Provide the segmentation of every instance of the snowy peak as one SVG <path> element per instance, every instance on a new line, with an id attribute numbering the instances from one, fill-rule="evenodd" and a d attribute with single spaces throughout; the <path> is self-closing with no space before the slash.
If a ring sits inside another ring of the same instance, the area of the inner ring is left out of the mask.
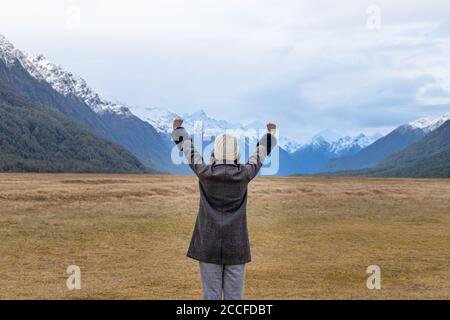
<path id="1" fill-rule="evenodd" d="M 2 61 L 9 67 L 19 64 L 33 77 L 41 81 L 45 80 L 35 66 L 27 59 L 27 55 L 21 51 L 15 48 L 13 44 L 7 40 L 4 36 L 0 34 L 0 60 Z"/>
<path id="2" fill-rule="evenodd" d="M 327 144 L 331 144 L 339 139 L 341 136 L 340 134 L 332 130 L 328 129 L 321 131 L 314 136 L 313 136 L 311 140 L 311 144 L 320 145 Z"/>
<path id="3" fill-rule="evenodd" d="M 175 118 L 182 118 L 184 122 L 183 126 L 189 130 L 193 129 L 196 122 L 201 122 L 203 130 L 213 130 L 240 129 L 244 129 L 244 126 L 238 123 L 233 123 L 223 120 L 218 120 L 211 117 L 202 109 L 192 113 L 186 113 L 181 116 L 166 109 L 156 107 L 142 108 L 135 107 L 137 108 L 133 108 L 133 112 L 142 119 L 148 122 L 160 132 L 170 133 L 172 130 L 172 123 Z"/>
<path id="4" fill-rule="evenodd" d="M 60 66 L 54 64 L 41 54 L 34 56 L 28 56 L 27 59 L 31 65 L 37 69 L 41 77 L 46 81 L 58 92 L 66 96 L 72 95 L 77 97 L 83 101 L 95 112 L 100 114 L 108 112 L 121 115 L 132 115 L 128 108 L 128 107 L 105 100 L 90 88 L 84 79 L 65 70 Z"/>
<path id="5" fill-rule="evenodd" d="M 303 145 L 291 138 L 286 136 L 280 135 L 278 143 L 280 147 L 292 154 L 300 148 L 312 148 L 316 150 L 321 149 L 334 154 L 339 155 L 348 151 L 352 151 L 361 149 L 369 145 L 381 137 L 381 133 L 370 136 L 364 134 L 360 134 L 356 136 L 342 136 L 331 130 L 324 130 L 315 135 L 309 144 Z M 193 133 L 195 122 L 201 122 L 202 128 L 205 132 L 211 131 L 217 133 L 227 129 L 242 130 L 249 139 L 256 139 L 256 133 L 258 129 L 263 129 L 266 127 L 259 122 L 254 122 L 247 125 L 211 118 L 203 109 L 195 112 L 181 115 L 184 122 L 183 126 Z M 160 133 L 170 133 L 172 130 L 172 123 L 174 118 L 181 118 L 178 114 L 174 113 L 162 108 L 133 108 L 133 111 L 137 116 L 151 124 Z"/>
<path id="6" fill-rule="evenodd" d="M 203 129 L 221 132 L 227 129 L 237 130 L 237 134 L 243 133 L 251 142 L 251 144 L 255 144 L 258 137 L 257 135 L 259 130 L 266 131 L 266 126 L 259 121 L 255 121 L 249 124 L 245 125 L 244 124 L 215 119 L 208 116 L 205 111 L 201 110 L 190 114 L 183 115 L 183 119 L 185 119 L 187 128 L 193 128 L 194 123 L 198 121 L 202 121 Z M 290 153 L 295 152 L 301 145 L 296 140 L 286 136 L 280 135 L 278 145 L 283 149 Z"/>
<path id="7" fill-rule="evenodd" d="M 362 149 L 368 146 L 373 143 L 377 140 L 383 136 L 378 133 L 368 136 L 362 133 L 356 136 L 345 136 L 340 138 L 332 143 L 331 148 L 330 147 L 331 152 L 338 155 L 353 149 Z"/>
<path id="8" fill-rule="evenodd" d="M 141 119 L 147 122 L 153 126 L 159 133 L 165 133 L 170 134 L 172 130 L 172 123 L 175 118 L 181 118 L 178 115 L 165 109 L 156 107 L 151 107 L 143 108 L 133 107 L 132 109 L 133 113 Z"/>
<path id="9" fill-rule="evenodd" d="M 362 133 L 355 136 L 343 136 L 331 130 L 325 130 L 320 132 L 316 135 L 312 137 L 311 142 L 300 147 L 302 149 L 323 150 L 327 152 L 338 156 L 350 152 L 354 152 L 361 149 L 366 147 L 382 137 L 382 135 L 378 133 L 369 136 Z"/>
<path id="10" fill-rule="evenodd" d="M 426 133 L 433 131 L 438 128 L 444 123 L 448 120 L 450 120 L 450 113 L 448 113 L 436 118 L 431 117 L 427 117 L 421 118 L 407 124 L 410 126 L 417 129 L 421 129 Z"/>
<path id="11" fill-rule="evenodd" d="M 196 122 L 201 122 L 203 130 L 222 131 L 229 129 L 238 129 L 245 130 L 243 125 L 239 123 L 234 123 L 224 120 L 217 119 L 213 118 L 206 114 L 206 112 L 202 109 L 198 111 L 193 113 L 183 114 L 182 118 L 185 120 L 186 127 L 192 128 Z"/>
<path id="12" fill-rule="evenodd" d="M 194 126 L 197 122 L 201 122 L 202 128 L 207 134 L 211 132 L 211 134 L 224 131 L 228 129 L 241 130 L 250 139 L 257 139 L 256 134 L 258 129 L 264 129 L 266 126 L 256 121 L 246 125 L 231 122 L 224 120 L 218 120 L 211 117 L 202 109 L 192 113 L 183 114 L 181 117 L 177 114 L 162 108 L 153 107 L 149 108 L 137 108 L 137 107 L 132 110 L 137 116 L 151 124 L 158 132 L 163 133 L 170 134 L 172 130 L 172 123 L 175 118 L 182 118 L 184 122 L 183 126 L 190 131 L 193 132 Z M 290 153 L 292 153 L 302 146 L 295 140 L 291 138 L 283 136 L 280 136 L 279 141 L 279 146 Z"/>
<path id="13" fill-rule="evenodd" d="M 30 56 L 15 48 L 13 44 L 7 40 L 4 36 L 0 34 L 0 59 L 9 67 L 19 63 L 31 76 L 40 81 L 45 81 L 51 85 L 56 91 L 65 96 L 72 95 L 82 100 L 96 113 L 104 113 L 108 112 L 127 116 L 132 114 L 126 106 L 108 101 L 100 96 L 89 87 L 84 79 L 65 70 L 60 66 L 54 64 L 43 55 Z"/>
<path id="14" fill-rule="evenodd" d="M 131 114 L 129 110 L 126 106 L 110 102 L 102 98 L 89 87 L 84 79 L 64 70 L 63 68 L 52 63 L 42 55 L 30 56 L 15 48 L 13 44 L 7 40 L 4 36 L 0 34 L 0 59 L 9 67 L 16 65 L 18 63 L 34 78 L 40 81 L 45 81 L 52 86 L 55 90 L 63 95 L 74 95 L 83 101 L 94 111 L 98 113 L 110 112 L 123 115 L 127 115 Z"/>
<path id="15" fill-rule="evenodd" d="M 289 153 L 293 153 L 301 147 L 301 144 L 294 139 L 288 137 L 282 136 L 280 136 L 279 139 L 278 143 L 280 147 L 287 151 Z"/>
<path id="16" fill-rule="evenodd" d="M 6 65 L 13 65 L 18 59 L 17 54 L 21 55 L 21 52 L 14 47 L 4 36 L 0 34 L 0 57 Z"/>
<path id="17" fill-rule="evenodd" d="M 314 149 L 327 148 L 332 144 L 332 141 L 327 140 L 326 138 L 319 134 L 316 135 L 311 138 L 311 139 L 310 143 L 308 143 L 302 146 L 302 148 L 310 148 Z"/>

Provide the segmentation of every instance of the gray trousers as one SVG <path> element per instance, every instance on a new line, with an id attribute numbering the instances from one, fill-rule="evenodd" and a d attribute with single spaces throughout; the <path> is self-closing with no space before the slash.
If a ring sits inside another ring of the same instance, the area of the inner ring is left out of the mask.
<path id="1" fill-rule="evenodd" d="M 200 272 L 203 291 L 203 298 L 206 300 L 222 300 L 222 293 L 224 300 L 243 300 L 243 293 L 245 269 L 245 264 L 235 265 L 225 265 L 200 262 Z"/>

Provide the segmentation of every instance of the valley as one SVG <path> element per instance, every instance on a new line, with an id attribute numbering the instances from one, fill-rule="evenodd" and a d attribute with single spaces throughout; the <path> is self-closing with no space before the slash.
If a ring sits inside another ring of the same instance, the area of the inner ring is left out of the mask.
<path id="1" fill-rule="evenodd" d="M 246 275 L 245 299 L 450 299 L 450 237 L 450 183 L 448 179 L 398 179 L 331 177 L 257 177 L 249 187 L 248 217 L 252 256 Z M 198 185 L 195 177 L 160 175 L 128 174 L 0 174 L 0 299 L 200 299 L 201 295 L 197 262 L 185 257 L 196 216 L 198 201 Z M 369 290 L 366 286 L 368 265 L 378 265 L 381 270 L 381 290 Z M 78 265 L 81 271 L 81 290 L 67 290 L 68 265 Z"/>

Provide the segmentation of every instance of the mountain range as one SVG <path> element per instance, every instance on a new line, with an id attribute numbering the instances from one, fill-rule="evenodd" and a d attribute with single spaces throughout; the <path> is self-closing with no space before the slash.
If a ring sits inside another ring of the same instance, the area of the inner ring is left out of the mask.
<path id="1" fill-rule="evenodd" d="M 369 135 L 361 134 L 353 137 L 349 136 L 341 136 L 329 130 L 321 132 L 313 137 L 311 141 L 305 144 L 301 144 L 292 138 L 284 136 L 279 137 L 280 156 L 281 162 L 279 175 L 288 175 L 300 172 L 305 173 L 311 173 L 318 172 L 322 164 L 330 159 L 354 154 L 383 136 L 380 134 Z M 245 125 L 240 123 L 214 119 L 206 114 L 203 109 L 193 113 L 180 115 L 162 108 L 152 107 L 150 108 L 139 108 L 133 109 L 137 116 L 151 124 L 159 133 L 163 137 L 168 135 L 172 129 L 172 122 L 174 118 L 180 118 L 184 119 L 184 126 L 191 132 L 193 132 L 195 123 L 201 123 L 202 128 L 205 132 L 206 139 L 209 139 L 208 131 L 217 133 L 226 130 L 234 130 L 234 133 L 238 135 L 243 133 L 248 140 L 249 149 L 257 143 L 258 131 L 265 132 L 265 125 L 261 123 L 255 122 Z"/>
<path id="2" fill-rule="evenodd" d="M 78 124 L 86 127 L 100 137 L 120 145 L 137 157 L 149 170 L 157 172 L 166 172 L 178 170 L 170 160 L 170 152 L 166 142 L 164 142 L 153 127 L 132 114 L 126 107 L 111 103 L 101 98 L 89 88 L 83 79 L 74 75 L 51 63 L 41 55 L 34 57 L 28 55 L 15 48 L 7 39 L 0 35 L 0 60 L 1 66 L 0 81 L 10 87 L 19 95 L 39 105 L 43 105 L 60 112 L 68 118 Z"/>
<path id="3" fill-rule="evenodd" d="M 171 160 L 173 145 L 170 136 L 173 118 L 183 118 L 187 129 L 193 133 L 196 122 L 203 125 L 203 145 L 210 143 L 217 133 L 231 129 L 245 137 L 245 147 L 250 153 L 258 138 L 258 130 L 264 130 L 264 124 L 257 121 L 247 124 L 212 118 L 203 110 L 180 115 L 163 108 L 153 107 L 132 107 L 106 99 L 94 91 L 84 79 L 51 62 L 43 55 L 31 56 L 17 49 L 4 37 L 0 35 L 0 75 L 1 133 L 5 138 L 1 140 L 0 160 L 0 171 L 63 171 L 70 171 L 71 161 L 76 161 L 77 165 L 72 164 L 73 171 L 142 172 L 162 172 L 188 175 L 190 171 L 186 165 L 175 165 Z M 329 130 L 321 131 L 306 143 L 299 143 L 296 139 L 282 135 L 279 138 L 280 169 L 278 175 L 333 173 L 361 174 L 367 168 L 377 168 L 377 172 L 394 172 L 391 158 L 426 138 L 439 129 L 450 119 L 450 113 L 438 118 L 424 118 L 399 126 L 384 137 L 380 134 L 368 135 L 362 133 L 354 136 L 343 136 Z M 25 136 L 20 145 L 15 143 L 20 131 Z M 87 155 L 87 150 L 91 150 L 94 144 L 97 151 L 92 153 L 92 160 Z M 78 140 L 70 139 L 70 136 L 77 136 Z M 41 147 L 29 148 L 28 144 Z"/>
<path id="4" fill-rule="evenodd" d="M 87 128 L 71 120 L 59 111 L 40 104 L 20 94 L 4 80 L 9 74 L 9 70 L 5 68 L 5 62 L 0 59 L 0 171 L 7 172 L 132 172 L 139 173 L 148 171 L 137 158 L 120 145 L 106 140 L 99 137 Z"/>
<path id="5" fill-rule="evenodd" d="M 377 165 L 371 173 L 372 175 L 383 176 L 401 176 L 424 177 L 445 177 L 450 178 L 450 120 L 446 120 L 442 125 L 435 127 L 422 139 L 412 144 L 403 150 L 386 158 Z"/>
<path id="6" fill-rule="evenodd" d="M 437 118 L 422 118 L 404 125 L 398 127 L 385 136 L 352 155 L 331 160 L 326 163 L 320 168 L 319 172 L 333 172 L 366 168 L 372 167 L 376 165 L 381 161 L 391 155 L 402 150 L 408 146 L 418 141 L 450 119 L 450 113 Z"/>
<path id="7" fill-rule="evenodd" d="M 416 142 L 411 144 L 400 152 L 392 154 L 381 161 L 374 167 L 365 169 L 339 172 L 336 174 L 345 175 L 374 176 L 405 177 L 438 178 L 450 178 L 450 120 L 448 120 L 438 127 L 434 127 L 424 137 Z"/>

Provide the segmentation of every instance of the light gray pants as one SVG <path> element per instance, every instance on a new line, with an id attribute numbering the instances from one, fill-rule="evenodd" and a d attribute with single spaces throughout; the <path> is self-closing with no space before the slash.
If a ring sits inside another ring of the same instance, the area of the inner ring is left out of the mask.
<path id="1" fill-rule="evenodd" d="M 224 300 L 243 300 L 243 293 L 245 269 L 245 264 L 235 265 L 225 265 L 200 262 L 200 271 L 203 290 L 203 298 L 206 300 L 222 300 L 222 292 Z"/>

